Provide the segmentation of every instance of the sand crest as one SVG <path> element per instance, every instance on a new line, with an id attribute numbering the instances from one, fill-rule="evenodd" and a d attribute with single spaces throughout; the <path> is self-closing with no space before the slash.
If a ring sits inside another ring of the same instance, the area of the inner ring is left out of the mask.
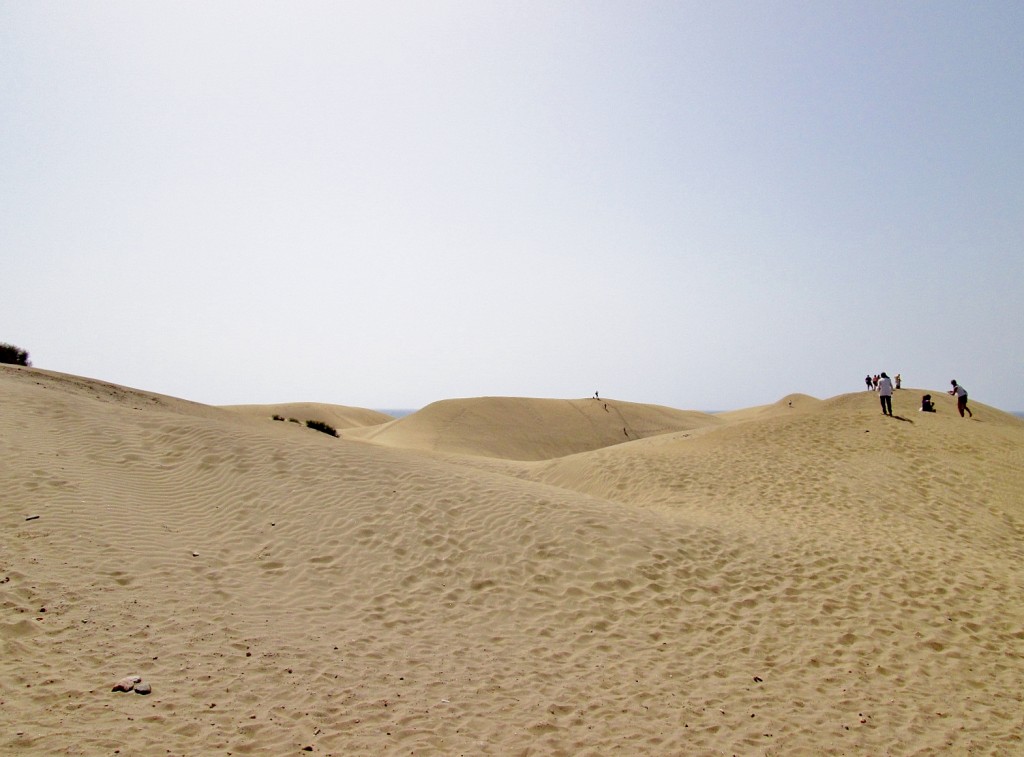
<path id="1" fill-rule="evenodd" d="M 221 406 L 227 410 L 233 411 L 254 419 L 267 420 L 282 419 L 287 422 L 294 421 L 304 425 L 306 421 L 318 421 L 325 423 L 338 430 L 380 425 L 392 421 L 393 417 L 377 411 L 325 403 L 296 402 L 267 405 L 235 405 Z"/>
<path id="2" fill-rule="evenodd" d="M 315 754 L 1019 754 L 1024 726 L 1024 422 L 973 400 L 974 420 L 961 419 L 941 391 L 934 416 L 915 412 L 921 389 L 897 392 L 894 418 L 882 417 L 872 392 L 793 401 L 717 417 L 608 401 L 494 399 L 458 401 L 373 427 L 352 419 L 340 439 L 270 419 L 264 409 L 213 408 L 79 377 L 0 365 L 0 752 L 34 754 L 287 754 L 309 749 Z M 148 697 L 110 692 L 122 670 L 153 684 Z M 637 439 L 620 440 L 602 415 L 630 419 Z"/>
<path id="3" fill-rule="evenodd" d="M 353 429 L 347 436 L 394 447 L 516 460 L 542 460 L 588 451 L 671 432 L 718 424 L 721 420 L 710 414 L 606 399 L 563 400 L 509 397 L 490 397 L 438 401 L 411 415 L 380 426 Z"/>

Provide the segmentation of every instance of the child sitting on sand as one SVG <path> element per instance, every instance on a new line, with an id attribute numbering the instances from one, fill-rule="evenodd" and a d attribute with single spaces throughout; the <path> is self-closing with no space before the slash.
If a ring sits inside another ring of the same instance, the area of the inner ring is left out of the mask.
<path id="1" fill-rule="evenodd" d="M 930 394 L 923 395 L 920 411 L 925 412 L 936 412 L 935 407 Z"/>

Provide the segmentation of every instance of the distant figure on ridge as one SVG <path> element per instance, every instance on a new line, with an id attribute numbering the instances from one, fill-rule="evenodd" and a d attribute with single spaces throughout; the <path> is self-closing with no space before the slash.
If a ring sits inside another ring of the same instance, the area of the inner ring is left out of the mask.
<path id="1" fill-rule="evenodd" d="M 964 417 L 965 410 L 968 416 L 973 417 L 973 414 L 967 406 L 968 400 L 968 392 L 961 386 L 959 385 L 955 379 L 950 381 L 953 389 L 948 392 L 957 398 L 957 408 L 961 417 Z"/>
<path id="2" fill-rule="evenodd" d="M 901 387 L 901 376 L 898 372 L 894 378 L 895 384 L 895 389 L 899 390 Z"/>
<path id="3" fill-rule="evenodd" d="M 872 378 L 870 375 L 866 375 L 865 380 L 868 392 L 873 390 L 873 385 Z"/>
<path id="4" fill-rule="evenodd" d="M 936 412 L 935 405 L 930 394 L 925 394 L 922 398 L 922 402 L 920 410 L 922 412 Z"/>
<path id="5" fill-rule="evenodd" d="M 893 387 L 892 382 L 885 372 L 882 372 L 879 377 L 878 386 L 879 396 L 883 414 L 892 417 L 892 397 Z"/>

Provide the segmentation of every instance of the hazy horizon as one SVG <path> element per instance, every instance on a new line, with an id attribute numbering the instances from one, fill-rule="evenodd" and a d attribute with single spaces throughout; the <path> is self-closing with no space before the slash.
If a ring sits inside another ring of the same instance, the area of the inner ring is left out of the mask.
<path id="1" fill-rule="evenodd" d="M 798 392 L 824 398 L 860 389 L 865 373 L 901 373 L 906 386 L 945 387 L 956 377 L 976 401 L 1008 409 L 1024 409 L 1024 341 L 1018 324 L 1024 269 L 1024 6 L 1019 3 L 579 3 L 518 2 L 77 3 L 0 3 L 0 263 L 6 286 L 0 302 L 0 339 L 30 351 L 34 365 L 212 404 L 314 401 L 361 407 L 418 407 L 446 397 L 606 395 L 684 409 L 751 407 Z"/>

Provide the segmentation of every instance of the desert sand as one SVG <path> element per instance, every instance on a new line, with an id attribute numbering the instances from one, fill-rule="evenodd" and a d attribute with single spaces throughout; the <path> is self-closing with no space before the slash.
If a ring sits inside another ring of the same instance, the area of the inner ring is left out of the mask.
<path id="1" fill-rule="evenodd" d="M 98 755 L 322 754 L 329 755 L 1018 755 L 1024 743 L 1024 421 L 971 399 L 974 420 L 959 418 L 952 399 L 936 389 L 937 414 L 916 412 L 922 388 L 896 392 L 894 418 L 882 416 L 875 394 L 865 391 L 824 399 L 795 394 L 772 405 L 713 415 L 613 400 L 496 398 L 445 400 L 399 420 L 361 409 L 314 404 L 212 407 L 93 379 L 0 365 L 0 753 Z M 271 416 L 333 424 L 340 439 Z M 149 686 L 150 694 L 111 690 L 129 675 L 127 687 Z"/>

